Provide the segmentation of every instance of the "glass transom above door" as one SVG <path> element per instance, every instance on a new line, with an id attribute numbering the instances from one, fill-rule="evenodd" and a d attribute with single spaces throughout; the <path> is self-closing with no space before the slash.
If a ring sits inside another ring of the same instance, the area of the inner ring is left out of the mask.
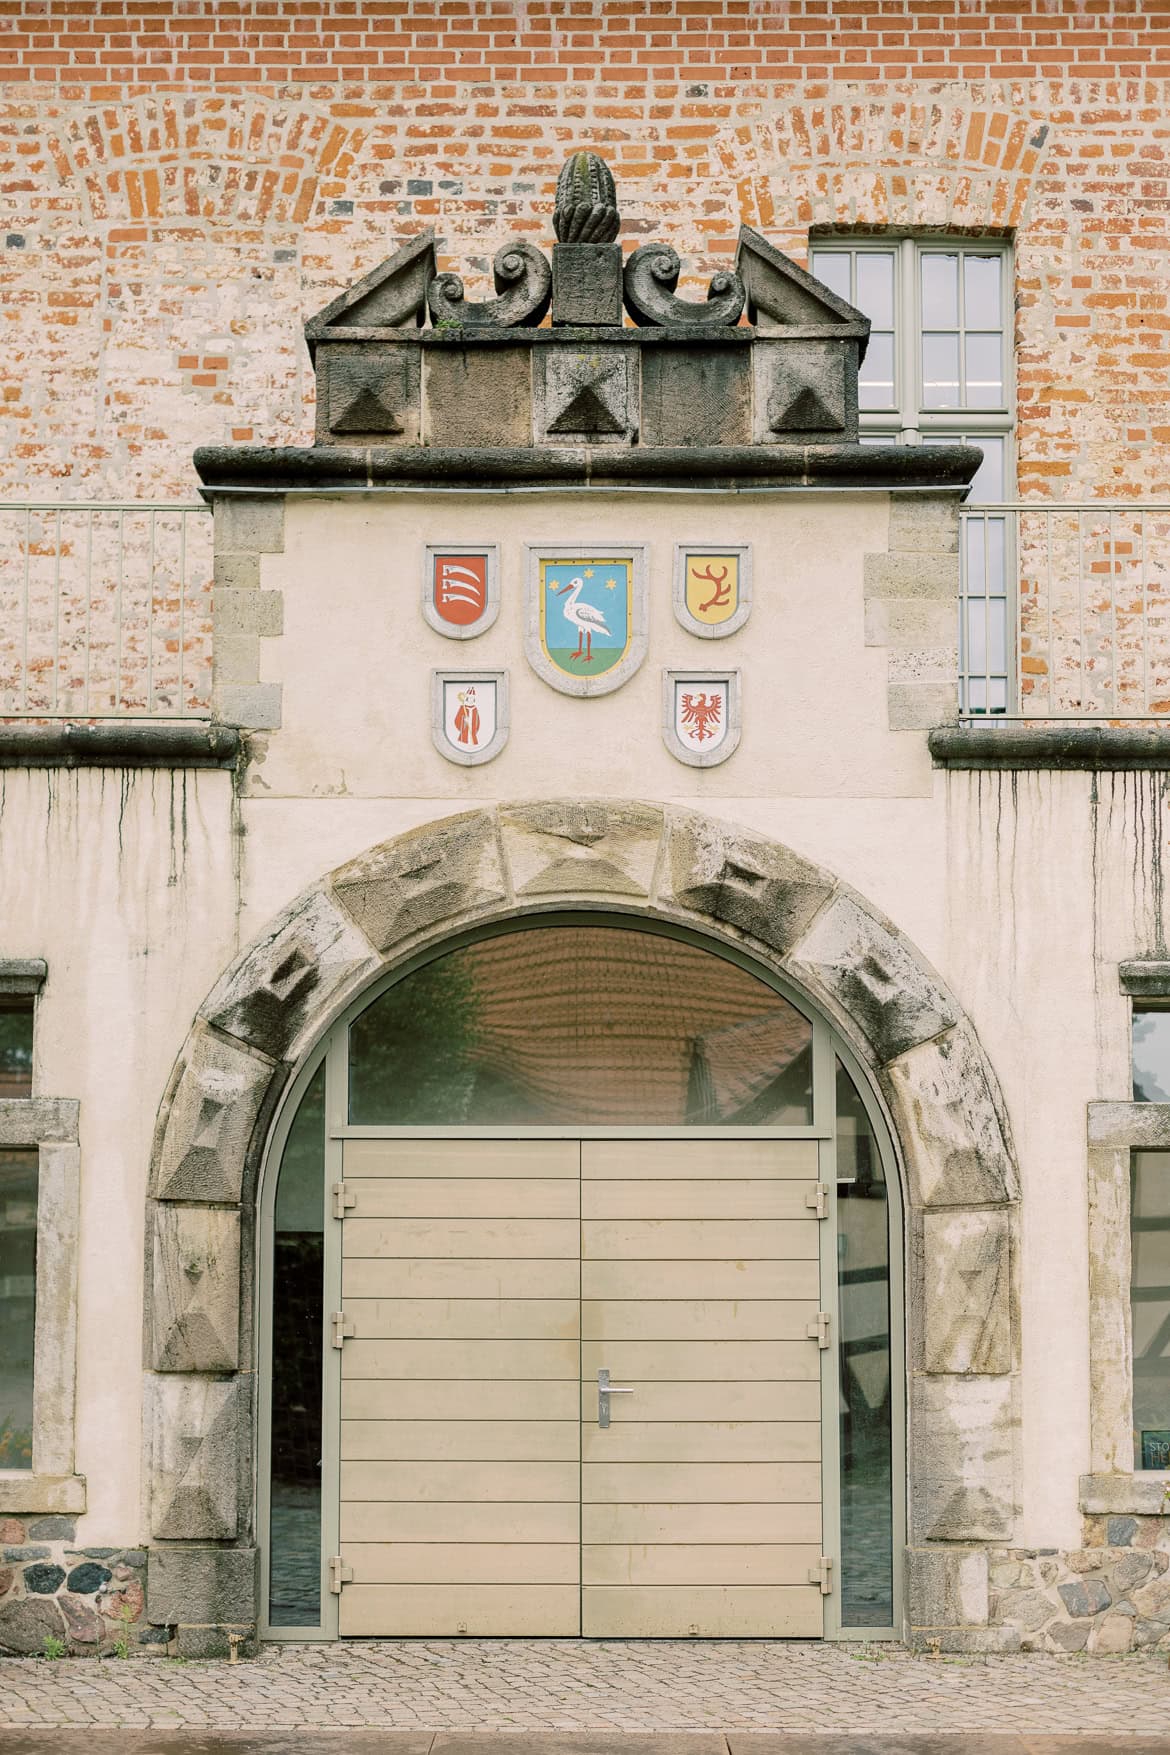
<path id="1" fill-rule="evenodd" d="M 344 1144 L 343 1307 L 351 1331 L 341 1354 L 341 1634 L 360 1635 L 819 1636 L 823 1598 L 809 1578 L 821 1554 L 820 1351 L 815 1338 L 819 1285 L 817 1222 L 806 1199 L 817 1187 L 813 1141 L 348 1140 Z M 598 1372 L 611 1379 L 609 1425 L 599 1424 Z"/>

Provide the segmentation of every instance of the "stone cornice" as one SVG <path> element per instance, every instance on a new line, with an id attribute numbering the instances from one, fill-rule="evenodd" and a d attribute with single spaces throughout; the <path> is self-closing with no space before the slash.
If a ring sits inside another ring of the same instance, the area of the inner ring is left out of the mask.
<path id="1" fill-rule="evenodd" d="M 84 722 L 80 721 L 31 722 L 26 720 L 0 721 L 0 768 L 107 766 L 129 768 L 151 767 L 232 768 L 240 750 L 240 732 L 234 728 L 201 720 L 159 722 L 146 720 Z"/>
<path id="2" fill-rule="evenodd" d="M 1031 769 L 1100 770 L 1170 769 L 1170 726 L 1141 722 L 1101 725 L 1046 723 L 994 723 L 939 727 L 929 732 L 929 746 L 935 767 L 967 770 L 990 769 L 1013 770 Z"/>
<path id="3" fill-rule="evenodd" d="M 982 458 L 973 446 L 908 447 L 843 444 L 814 446 L 578 447 L 537 446 L 476 448 L 328 446 L 275 448 L 247 446 L 199 447 L 193 456 L 205 499 L 220 493 L 274 493 L 414 489 L 605 489 L 626 487 L 722 491 L 811 490 L 964 492 Z"/>

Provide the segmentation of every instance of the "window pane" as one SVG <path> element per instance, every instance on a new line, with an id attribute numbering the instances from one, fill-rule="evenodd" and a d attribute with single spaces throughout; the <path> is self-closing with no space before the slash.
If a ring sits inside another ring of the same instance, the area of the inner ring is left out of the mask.
<path id="1" fill-rule="evenodd" d="M 324 1107 L 325 1067 L 321 1066 L 303 1095 L 282 1153 L 274 1212 L 272 1343 L 272 1420 L 270 1564 L 270 1620 L 273 1625 L 311 1627 L 319 1624 L 321 1577 L 321 1493 L 324 1264 Z"/>
<path id="2" fill-rule="evenodd" d="M 959 399 L 959 339 L 957 334 L 927 334 L 922 335 L 923 407 L 929 409 L 957 407 Z"/>
<path id="3" fill-rule="evenodd" d="M 38 1156 L 35 1150 L 0 1150 L 0 1470 L 32 1469 L 33 1375 L 35 1318 L 36 1239 L 38 1184 Z"/>
<path id="4" fill-rule="evenodd" d="M 973 435 L 963 442 L 977 444 L 983 450 L 983 461 L 972 482 L 971 502 L 1002 503 L 1004 499 L 1004 475 L 1005 441 L 1002 437 L 983 435 Z"/>
<path id="5" fill-rule="evenodd" d="M 836 1063 L 837 1118 L 838 1284 L 842 1399 L 840 1421 L 842 1564 L 842 1624 L 847 1627 L 888 1626 L 893 1620 L 893 1572 L 891 1468 L 892 1420 L 891 1394 L 888 1205 L 880 1155 L 861 1098 L 846 1070 Z"/>
<path id="6" fill-rule="evenodd" d="M 895 406 L 894 369 L 894 339 L 892 334 L 875 332 L 870 335 L 865 361 L 861 365 L 859 377 L 859 408 L 864 409 L 887 409 Z"/>
<path id="7" fill-rule="evenodd" d="M 765 982 L 716 954 L 662 935 L 613 927 L 557 926 L 505 933 L 442 956 L 383 992 L 350 1027 L 349 1121 L 369 1125 L 806 1125 L 811 1122 L 811 1024 Z"/>
<path id="8" fill-rule="evenodd" d="M 967 329 L 1002 329 L 1001 292 L 1002 277 L 1001 270 L 1002 258 L 998 255 L 984 256 L 964 254 L 964 319 Z"/>
<path id="9" fill-rule="evenodd" d="M 0 1001 L 0 1098 L 25 1098 L 32 1094 L 33 1007 L 32 1001 Z"/>
<path id="10" fill-rule="evenodd" d="M 1137 1469 L 1170 1470 L 1170 1152 L 1134 1152 L 1131 1173 L 1131 1304 L 1133 1339 L 1134 1465 Z"/>
<path id="11" fill-rule="evenodd" d="M 1003 406 L 1004 397 L 1002 359 L 1002 337 L 998 334 L 968 333 L 966 337 L 965 363 L 966 381 L 966 406 L 974 408 L 997 408 Z"/>
<path id="12" fill-rule="evenodd" d="M 878 330 L 891 330 L 895 327 L 894 304 L 894 257 L 891 252 L 858 252 L 856 260 L 856 297 L 853 302 Z"/>
<path id="13" fill-rule="evenodd" d="M 849 302 L 853 302 L 851 287 L 851 253 L 847 251 L 816 250 L 810 256 L 812 274 L 836 294 Z"/>
<path id="14" fill-rule="evenodd" d="M 958 256 L 924 252 L 920 260 L 921 274 L 921 322 L 923 329 L 957 329 L 959 324 L 958 277 Z"/>
<path id="15" fill-rule="evenodd" d="M 1170 1102 L 1170 1010 L 1141 1007 L 1134 1005 L 1132 1026 L 1132 1068 L 1134 1100 L 1141 1102 Z"/>

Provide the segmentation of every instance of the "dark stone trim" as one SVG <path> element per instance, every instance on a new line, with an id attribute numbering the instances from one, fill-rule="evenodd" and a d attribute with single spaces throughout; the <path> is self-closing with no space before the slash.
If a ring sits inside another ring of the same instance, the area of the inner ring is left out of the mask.
<path id="1" fill-rule="evenodd" d="M 205 499 L 219 492 L 275 493 L 427 486 L 442 489 L 519 485 L 573 488 L 665 483 L 694 487 L 755 489 L 762 488 L 964 491 L 979 465 L 983 454 L 972 446 L 909 447 L 845 445 L 814 446 L 638 447 L 494 447 L 455 449 L 432 447 L 200 447 L 193 456 Z"/>
<path id="2" fill-rule="evenodd" d="M 1148 997 L 1157 998 L 1170 997 L 1170 961 L 1149 959 L 1122 962 L 1119 966 L 1119 980 L 1122 993 L 1135 997 Z"/>
<path id="3" fill-rule="evenodd" d="M 240 732 L 233 727 L 212 724 L 207 721 L 161 722 L 142 720 L 89 722 L 64 720 L 59 722 L 0 721 L 0 768 L 108 766 L 131 767 L 231 768 L 236 762 L 241 742 Z"/>
<path id="4" fill-rule="evenodd" d="M 938 727 L 928 734 L 929 749 L 936 767 L 958 769 L 1047 769 L 1102 770 L 1170 769 L 1170 721 L 1165 726 L 1146 723 L 1095 725 L 1008 723 Z"/>
<path id="5" fill-rule="evenodd" d="M 614 344 L 635 346 L 671 344 L 751 346 L 758 332 L 749 326 L 701 328 L 686 323 L 644 328 L 620 326 L 559 326 L 555 328 L 493 327 L 481 324 L 462 325 L 442 320 L 441 326 L 429 329 L 332 325 L 312 337 L 318 342 L 399 343 L 416 346 L 465 349 L 470 347 L 532 345 L 541 346 Z M 802 339 L 844 338 L 856 334 L 851 325 L 786 325 L 783 338 Z"/>
<path id="6" fill-rule="evenodd" d="M 0 996 L 32 997 L 40 993 L 47 977 L 47 963 L 43 958 L 26 959 L 0 959 Z"/>

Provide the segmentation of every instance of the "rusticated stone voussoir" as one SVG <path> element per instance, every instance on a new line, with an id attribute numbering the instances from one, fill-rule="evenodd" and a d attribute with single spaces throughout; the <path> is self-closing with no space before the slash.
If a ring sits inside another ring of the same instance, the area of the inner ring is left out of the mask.
<path id="1" fill-rule="evenodd" d="M 498 825 L 493 813 L 477 810 L 424 826 L 377 847 L 332 874 L 331 885 L 340 905 L 383 956 L 402 943 L 457 917 L 480 913 L 507 900 L 507 889 L 498 842 Z"/>
<path id="2" fill-rule="evenodd" d="M 690 814 L 672 813 L 667 820 L 667 841 L 660 880 L 659 903 L 736 929 L 771 949 L 785 954 L 799 941 L 835 887 L 831 876 L 786 848 L 728 825 Z"/>
<path id="3" fill-rule="evenodd" d="M 252 1133 L 274 1070 L 272 1063 L 198 1025 L 188 1036 L 162 1106 L 154 1156 L 153 1195 L 162 1200 L 238 1202 L 241 1197 L 245 1160 Z"/>
<path id="4" fill-rule="evenodd" d="M 515 898 L 605 895 L 617 898 L 646 898 L 650 893 L 663 830 L 663 812 L 654 806 L 586 800 L 579 802 L 541 802 L 504 805 L 500 811 L 501 837 Z"/>

